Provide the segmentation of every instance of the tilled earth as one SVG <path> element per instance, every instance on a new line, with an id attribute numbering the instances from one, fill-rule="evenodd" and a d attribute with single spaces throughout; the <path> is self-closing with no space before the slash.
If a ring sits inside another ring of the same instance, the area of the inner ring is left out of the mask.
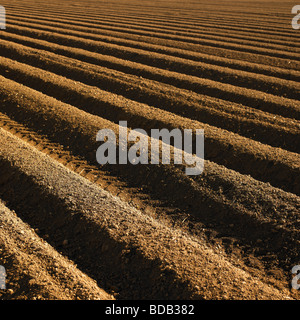
<path id="1" fill-rule="evenodd" d="M 215 1 L 201 0 L 190 3 L 172 0 L 158 1 L 117 0 L 113 2 L 89 0 L 84 2 L 64 1 L 2 0 L 0 4 L 6 8 L 6 30 L 0 30 L 0 262 L 6 271 L 6 289 L 0 290 L 0 299 L 299 299 L 299 292 L 291 287 L 292 267 L 299 264 L 300 240 L 299 236 L 300 218 L 300 104 L 299 99 L 300 60 L 299 31 L 291 29 L 293 2 L 271 1 Z M 96 162 L 97 132 L 101 129 L 111 129 L 118 135 L 120 121 L 128 121 L 128 128 L 142 128 L 150 135 L 151 129 L 205 129 L 205 171 L 199 176 L 186 176 L 185 165 L 170 164 L 146 165 L 100 165 Z"/>

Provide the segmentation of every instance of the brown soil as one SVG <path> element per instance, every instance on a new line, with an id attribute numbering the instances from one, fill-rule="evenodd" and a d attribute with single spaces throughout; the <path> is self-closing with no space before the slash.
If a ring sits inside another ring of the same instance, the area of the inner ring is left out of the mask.
<path id="1" fill-rule="evenodd" d="M 300 128 L 299 77 L 300 49 L 295 31 L 290 26 L 290 11 L 293 3 L 266 1 L 256 6 L 248 6 L 244 0 L 232 3 L 203 1 L 189 5 L 176 0 L 143 2 L 116 0 L 113 7 L 108 2 L 88 0 L 82 5 L 74 6 L 71 1 L 52 1 L 44 11 L 42 1 L 3 1 L 7 14 L 7 29 L 0 31 L 0 262 L 7 270 L 7 290 L 0 290 L 0 299 L 299 299 L 299 293 L 290 287 L 292 266 L 299 264 L 300 190 Z M 96 133 L 106 127 L 118 133 L 118 121 L 127 120 L 129 128 L 141 128 L 149 132 L 153 128 L 205 129 L 205 171 L 199 176 L 186 176 L 184 165 L 98 165 L 95 158 L 97 148 Z"/>
<path id="2" fill-rule="evenodd" d="M 73 262 L 64 257 L 60 254 L 44 240 L 37 235 L 38 229 L 34 230 L 28 225 L 23 222 L 16 214 L 8 209 L 1 202 L 0 207 L 1 216 L 0 214 L 1 231 L 0 236 L 1 260 L 1 265 L 5 265 L 6 271 L 6 290 L 0 290 L 2 299 L 52 299 L 87 299 L 100 300 L 115 299 L 109 295 L 98 287 L 95 281 L 90 278 L 80 271 Z"/>

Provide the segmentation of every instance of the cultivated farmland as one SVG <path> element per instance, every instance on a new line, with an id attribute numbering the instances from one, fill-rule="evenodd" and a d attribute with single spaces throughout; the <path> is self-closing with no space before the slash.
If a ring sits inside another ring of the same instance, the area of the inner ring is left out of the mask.
<path id="1" fill-rule="evenodd" d="M 81 1 L 1 0 L 0 4 L 6 8 L 6 30 L 0 30 L 0 263 L 6 270 L 6 290 L 0 290 L 0 299 L 299 299 L 299 293 L 291 287 L 292 267 L 299 264 L 300 240 L 299 234 L 300 220 L 300 56 L 299 31 L 291 28 L 293 1 L 238 1 L 116 0 L 112 1 L 94 0 Z M 205 165 L 203 173 L 197 176 L 186 176 L 184 164 L 100 164 L 96 162 L 97 132 L 101 129 L 111 129 L 118 135 L 120 121 L 127 121 L 129 128 L 142 128 L 150 135 L 151 129 L 205 129 Z"/>

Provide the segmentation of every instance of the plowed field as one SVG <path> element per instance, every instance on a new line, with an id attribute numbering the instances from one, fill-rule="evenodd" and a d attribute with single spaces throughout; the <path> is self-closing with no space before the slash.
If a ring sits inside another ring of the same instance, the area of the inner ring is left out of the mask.
<path id="1" fill-rule="evenodd" d="M 117 0 L 113 1 L 93 0 L 81 1 L 1 0 L 0 4 L 6 8 L 6 30 L 0 30 L 0 264 L 6 271 L 6 289 L 0 290 L 0 299 L 299 299 L 299 292 L 291 287 L 292 267 L 300 263 L 300 82 L 300 30 L 293 30 L 291 26 L 293 1 L 237 1 Z M 170 164 L 146 165 L 100 164 L 96 162 L 97 132 L 101 129 L 112 129 L 118 137 L 119 121 L 127 121 L 129 128 L 142 128 L 150 135 L 151 129 L 205 129 L 205 169 L 199 176 L 186 176 L 184 165 Z"/>

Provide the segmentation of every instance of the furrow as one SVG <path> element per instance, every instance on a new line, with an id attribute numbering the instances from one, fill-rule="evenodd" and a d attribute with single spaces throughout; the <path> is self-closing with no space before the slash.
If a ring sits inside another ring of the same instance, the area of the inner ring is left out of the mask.
<path id="1" fill-rule="evenodd" d="M 198 77 L 185 75 L 170 71 L 148 66 L 130 61 L 75 48 L 71 49 L 65 46 L 51 44 L 47 42 L 39 40 L 34 40 L 30 38 L 19 36 L 18 42 L 40 49 L 46 50 L 60 54 L 68 57 L 77 59 L 130 74 L 132 74 L 152 80 L 159 81 L 180 88 L 194 91 L 194 92 L 229 101 L 242 104 L 249 107 L 291 118 L 300 119 L 299 101 L 288 99 L 261 92 L 256 90 L 252 90 L 231 85 L 204 79 L 199 79 Z M 11 55 L 12 50 L 8 48 L 4 41 L 1 41 L 2 53 L 9 51 Z M 6 36 L 4 38 L 11 38 Z"/>
<path id="2" fill-rule="evenodd" d="M 204 97 L 194 96 L 194 100 L 189 92 L 183 92 L 179 93 L 171 87 L 163 87 L 159 82 L 156 86 L 153 82 L 145 81 L 141 82 L 139 78 L 134 79 L 120 73 L 116 74 L 112 73 L 108 70 L 101 70 L 97 73 L 88 69 L 91 66 L 83 66 L 81 62 L 75 68 L 75 62 L 70 66 L 67 60 L 59 62 L 58 57 L 53 57 L 54 65 L 50 68 L 50 56 L 45 64 L 40 63 L 39 67 L 45 67 L 56 72 L 59 70 L 64 76 L 84 82 L 118 94 L 133 100 L 155 106 L 160 109 L 168 111 L 195 120 L 203 122 L 235 132 L 247 137 L 267 143 L 273 146 L 296 152 L 300 152 L 299 139 L 299 124 L 283 119 L 275 118 L 266 114 L 254 113 L 250 119 L 250 111 L 245 111 L 237 106 L 228 107 L 220 101 L 210 102 Z M 0 61 L 0 74 L 25 85 L 29 83 L 32 88 L 54 97 L 64 102 L 80 107 L 90 105 L 90 109 L 98 115 L 102 111 L 97 111 L 97 102 L 91 100 L 95 89 L 78 82 L 57 76 L 35 68 L 28 69 L 27 65 L 17 63 L 3 57 Z M 102 94 L 108 93 L 97 89 L 101 101 Z M 86 95 L 87 92 L 93 92 L 90 96 Z M 29 62 L 28 56 L 24 61 Z M 163 94 L 158 93 L 163 90 Z M 128 104 L 126 99 L 124 104 Z M 100 105 L 98 110 L 102 109 Z"/>
<path id="3" fill-rule="evenodd" d="M 205 158 L 236 170 L 241 173 L 248 174 L 262 181 L 270 182 L 274 186 L 299 195 L 300 194 L 299 185 L 299 155 L 278 148 L 274 148 L 242 137 L 236 134 L 207 125 L 199 122 L 184 118 L 162 110 L 147 108 L 147 105 L 141 105 L 130 100 L 108 93 L 105 98 L 103 90 L 100 95 L 102 96 L 102 101 L 99 106 L 95 106 L 96 102 L 95 98 L 91 99 L 91 103 L 87 104 L 83 103 L 85 107 L 85 111 L 100 114 L 111 119 L 112 115 L 115 122 L 126 119 L 130 127 L 146 129 L 149 135 L 152 128 L 181 129 L 205 129 Z M 36 91 L 1 77 L 1 98 L 2 100 L 1 111 L 7 114 L 17 121 L 21 121 L 25 124 L 29 121 L 35 119 L 34 123 L 38 123 L 47 119 L 54 121 L 55 113 L 51 111 L 50 105 L 46 110 L 45 102 L 43 110 L 39 110 L 37 115 L 36 107 L 40 109 L 37 102 L 32 105 L 37 96 L 41 102 L 45 97 L 53 104 L 56 100 L 46 96 Z M 64 104 L 59 103 L 61 109 Z M 118 107 L 113 108 L 115 103 Z M 82 145 L 78 143 L 77 148 Z"/>
<path id="4" fill-rule="evenodd" d="M 146 299 L 167 297 L 171 299 L 200 299 L 221 298 L 227 292 L 230 298 L 248 298 L 290 299 L 287 289 L 279 290 L 271 285 L 254 279 L 246 272 L 232 265 L 223 257 L 216 253 L 203 242 L 188 237 L 179 231 L 167 227 L 131 207 L 75 174 L 47 158 L 26 144 L 1 130 L 0 134 L 1 142 L 6 147 L 1 150 L 0 164 L 1 170 L 11 177 L 8 184 L 12 190 L 9 195 L 0 187 L 1 195 L 5 194 L 6 201 L 11 204 L 12 199 L 15 208 L 22 208 L 27 221 L 50 235 L 49 240 L 53 246 L 58 246 L 61 240 L 61 233 L 73 242 L 63 249 L 64 253 L 70 256 L 84 269 L 106 287 L 114 285 L 121 298 L 134 299 L 141 298 Z M 246 292 L 232 283 L 246 282 L 250 285 Z M 214 281 L 221 280 L 222 286 L 218 286 L 219 290 L 214 289 Z M 29 196 L 33 190 L 39 199 Z M 207 274 L 204 270 L 210 270 Z"/>
<path id="5" fill-rule="evenodd" d="M 147 32 L 130 30 L 131 34 L 143 35 L 147 35 L 153 37 L 157 37 L 163 39 L 168 39 L 177 40 L 188 43 L 192 44 L 205 45 L 212 47 L 224 49 L 228 49 L 233 50 L 239 52 L 258 54 L 266 56 L 274 57 L 293 60 L 298 61 L 300 60 L 298 51 L 294 52 L 290 51 L 282 50 L 278 47 L 274 46 L 274 49 L 262 48 L 255 46 L 239 44 L 229 43 L 220 41 L 216 41 L 203 39 L 199 39 L 191 37 L 183 36 L 177 36 L 173 34 L 168 35 L 164 33 L 152 32 L 151 31 Z M 13 24 L 7 23 L 7 27 L 13 30 L 22 29 L 25 33 L 26 27 L 20 28 L 22 27 L 17 28 L 16 25 L 18 23 Z M 125 30 L 122 28 L 111 27 L 113 30 L 120 31 Z"/>
<path id="6" fill-rule="evenodd" d="M 192 37 L 199 39 L 208 39 L 221 40 L 226 42 L 250 45 L 251 44 L 255 46 L 268 48 L 273 46 L 274 49 L 282 47 L 284 50 L 297 52 L 298 45 L 294 41 L 290 41 L 277 39 L 272 39 L 255 37 L 243 34 L 243 35 L 234 34 L 229 37 L 227 33 L 218 32 L 216 33 L 205 30 L 205 33 L 202 29 L 196 30 L 190 30 L 184 31 L 180 28 L 175 28 L 167 29 L 163 28 L 159 28 L 150 24 L 148 28 L 144 31 L 166 31 L 162 33 L 169 34 L 169 33 L 177 35 Z M 101 24 L 98 24 L 83 22 L 76 20 L 71 20 L 65 17 L 59 20 L 57 16 L 54 17 L 47 15 L 25 15 L 14 13 L 8 16 L 10 22 L 17 23 L 23 23 L 24 26 L 29 22 L 30 24 L 39 22 L 39 26 L 68 26 L 68 30 L 82 30 L 97 34 L 102 32 L 101 28 L 107 29 L 110 33 L 114 31 L 109 29 L 110 24 L 104 21 L 111 21 L 103 17 L 101 19 Z M 127 27 L 131 33 L 133 31 L 140 30 L 141 25 L 133 22 L 128 23 L 128 19 L 127 22 L 122 22 L 122 28 Z M 115 24 L 111 25 L 115 27 Z M 134 29 L 138 27 L 139 29 Z"/>

